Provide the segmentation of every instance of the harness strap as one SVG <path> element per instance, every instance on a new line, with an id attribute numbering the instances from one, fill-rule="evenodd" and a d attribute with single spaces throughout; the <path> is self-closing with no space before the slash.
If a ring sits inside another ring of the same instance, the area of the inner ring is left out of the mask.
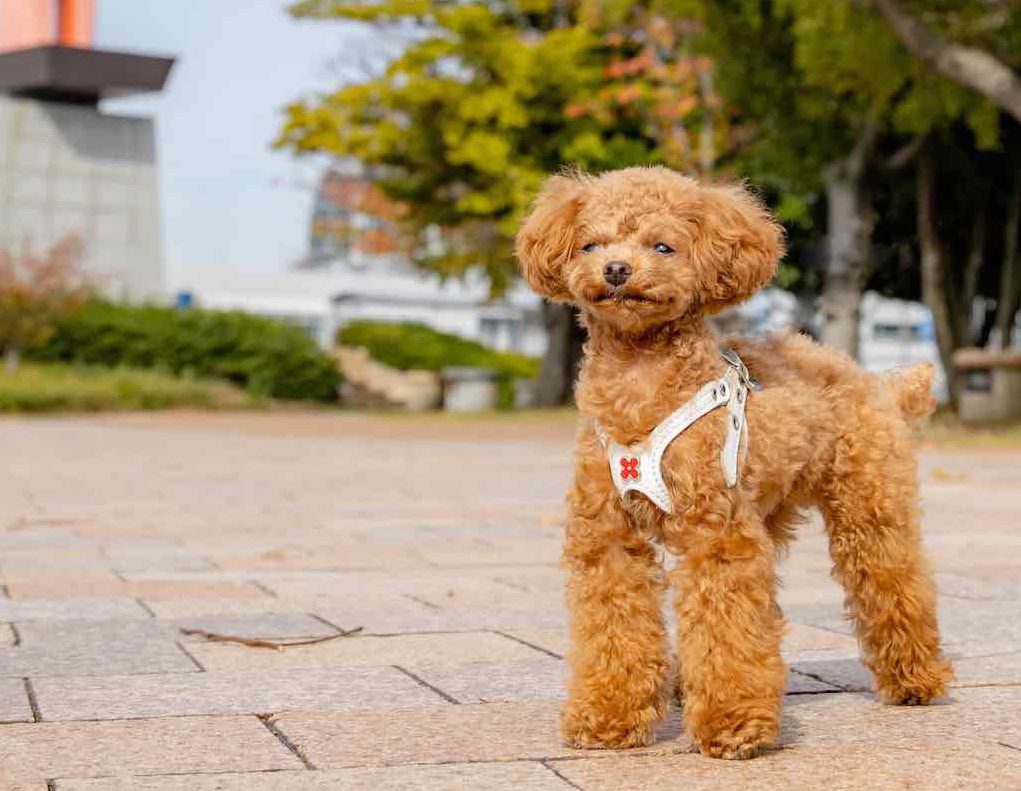
<path id="1" fill-rule="evenodd" d="M 720 459 L 726 485 L 731 488 L 737 484 L 739 463 L 747 451 L 748 430 L 745 418 L 745 405 L 749 390 L 755 385 L 741 359 L 729 349 L 720 353 L 729 366 L 724 376 L 703 386 L 692 399 L 683 405 L 656 426 L 644 442 L 624 446 L 612 440 L 604 429 L 597 423 L 595 428 L 600 441 L 608 455 L 613 481 L 622 498 L 630 491 L 638 491 L 644 494 L 658 507 L 666 513 L 673 513 L 673 507 L 662 473 L 662 458 L 668 446 L 682 433 L 701 418 L 721 406 L 728 406 L 727 432 Z"/>

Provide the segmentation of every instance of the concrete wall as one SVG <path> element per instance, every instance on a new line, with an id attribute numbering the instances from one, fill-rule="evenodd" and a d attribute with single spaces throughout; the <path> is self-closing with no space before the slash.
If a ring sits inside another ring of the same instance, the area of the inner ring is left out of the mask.
<path id="1" fill-rule="evenodd" d="M 153 120 L 105 115 L 91 107 L 0 97 L 0 247 L 13 251 L 43 251 L 70 233 L 78 235 L 85 244 L 87 269 L 95 275 L 101 288 L 112 297 L 135 300 L 156 299 L 163 295 L 163 267 L 158 205 L 155 137 Z"/>

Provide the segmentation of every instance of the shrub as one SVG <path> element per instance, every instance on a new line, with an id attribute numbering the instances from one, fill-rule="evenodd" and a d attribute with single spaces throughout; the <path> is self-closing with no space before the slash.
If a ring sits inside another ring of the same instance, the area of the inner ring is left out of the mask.
<path id="1" fill-rule="evenodd" d="M 27 254 L 16 256 L 0 250 L 0 349 L 3 353 L 6 371 L 17 370 L 23 350 L 46 341 L 59 319 L 71 313 L 85 301 L 90 292 L 89 283 L 81 268 L 82 245 L 75 237 L 67 237 L 42 256 Z"/>
<path id="2" fill-rule="evenodd" d="M 326 401 L 335 400 L 340 377 L 335 363 L 301 330 L 273 320 L 242 313 L 176 309 L 151 306 L 132 307 L 96 301 L 60 321 L 47 343 L 31 351 L 31 358 L 43 361 L 77 362 L 112 367 L 154 368 L 180 374 L 223 379 L 249 389 L 252 394 L 277 398 Z"/>
<path id="3" fill-rule="evenodd" d="M 0 376 L 0 412 L 97 411 L 139 409 L 161 409 L 173 407 L 209 407 L 250 405 L 253 401 L 241 391 L 221 382 L 171 376 L 162 372 L 80 366 L 24 364 L 16 371 Z"/>
<path id="4" fill-rule="evenodd" d="M 532 378 L 538 374 L 539 360 L 512 353 L 499 352 L 452 334 L 443 333 L 418 323 L 400 323 L 396 324 L 367 321 L 354 321 L 341 328 L 337 339 L 342 345 L 364 347 L 375 360 L 401 370 L 426 370 L 437 371 L 448 366 L 468 366 L 492 369 L 510 378 Z"/>
<path id="5" fill-rule="evenodd" d="M 540 360 L 522 355 L 496 351 L 476 342 L 467 340 L 455 335 L 441 332 L 417 323 L 387 323 L 368 321 L 354 321 L 341 328 L 336 339 L 340 344 L 366 348 L 373 359 L 400 370 L 423 370 L 438 371 L 447 366 L 466 366 L 490 369 L 497 372 L 500 391 L 499 405 L 504 408 L 513 406 L 513 380 L 532 378 L 538 375 Z"/>

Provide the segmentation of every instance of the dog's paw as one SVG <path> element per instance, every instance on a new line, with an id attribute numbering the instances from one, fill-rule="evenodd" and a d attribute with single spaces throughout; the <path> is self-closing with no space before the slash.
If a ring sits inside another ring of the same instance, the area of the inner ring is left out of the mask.
<path id="1" fill-rule="evenodd" d="M 947 660 L 941 659 L 931 664 L 917 668 L 908 673 L 900 672 L 894 678 L 876 674 L 876 688 L 879 695 L 887 701 L 900 705 L 926 705 L 946 695 L 948 686 L 955 676 L 952 666 Z"/>
<path id="2" fill-rule="evenodd" d="M 624 749 L 646 746 L 651 742 L 655 724 L 662 716 L 662 711 L 655 706 L 635 711 L 620 712 L 615 714 L 587 709 L 581 706 L 569 704 L 562 713 L 560 723 L 561 736 L 567 746 L 579 749 Z"/>
<path id="3" fill-rule="evenodd" d="M 710 757 L 731 760 L 746 760 L 754 757 L 774 744 L 777 736 L 778 726 L 776 720 L 758 718 L 746 720 L 733 720 L 714 728 L 705 728 L 702 733 L 695 735 L 695 741 L 703 755 Z"/>

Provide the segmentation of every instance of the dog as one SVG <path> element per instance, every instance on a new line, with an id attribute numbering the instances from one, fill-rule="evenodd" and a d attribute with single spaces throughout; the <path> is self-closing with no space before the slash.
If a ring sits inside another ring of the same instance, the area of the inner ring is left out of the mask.
<path id="1" fill-rule="evenodd" d="M 943 695 L 954 672 L 940 650 L 934 585 L 921 547 L 912 422 L 934 410 L 931 365 L 880 377 L 863 372 L 852 360 L 801 335 L 786 334 L 759 341 L 737 340 L 722 352 L 706 318 L 749 297 L 772 279 L 784 250 L 784 231 L 756 198 L 741 186 L 706 185 L 662 167 L 637 167 L 593 175 L 570 173 L 549 178 L 519 230 L 515 247 L 524 278 L 539 296 L 577 306 L 589 335 L 575 393 L 581 418 L 563 547 L 570 629 L 568 697 L 559 723 L 565 743 L 576 748 L 627 748 L 648 744 L 674 690 L 682 701 L 684 726 L 703 755 L 732 759 L 750 758 L 776 743 L 787 676 L 780 649 L 785 622 L 776 600 L 775 562 L 790 540 L 805 508 L 818 507 L 824 518 L 835 579 L 845 588 L 847 610 L 879 697 L 897 704 L 925 704 Z M 671 659 L 661 604 L 669 584 L 677 617 L 676 666 Z M 666 573 L 656 544 L 678 559 Z"/>

